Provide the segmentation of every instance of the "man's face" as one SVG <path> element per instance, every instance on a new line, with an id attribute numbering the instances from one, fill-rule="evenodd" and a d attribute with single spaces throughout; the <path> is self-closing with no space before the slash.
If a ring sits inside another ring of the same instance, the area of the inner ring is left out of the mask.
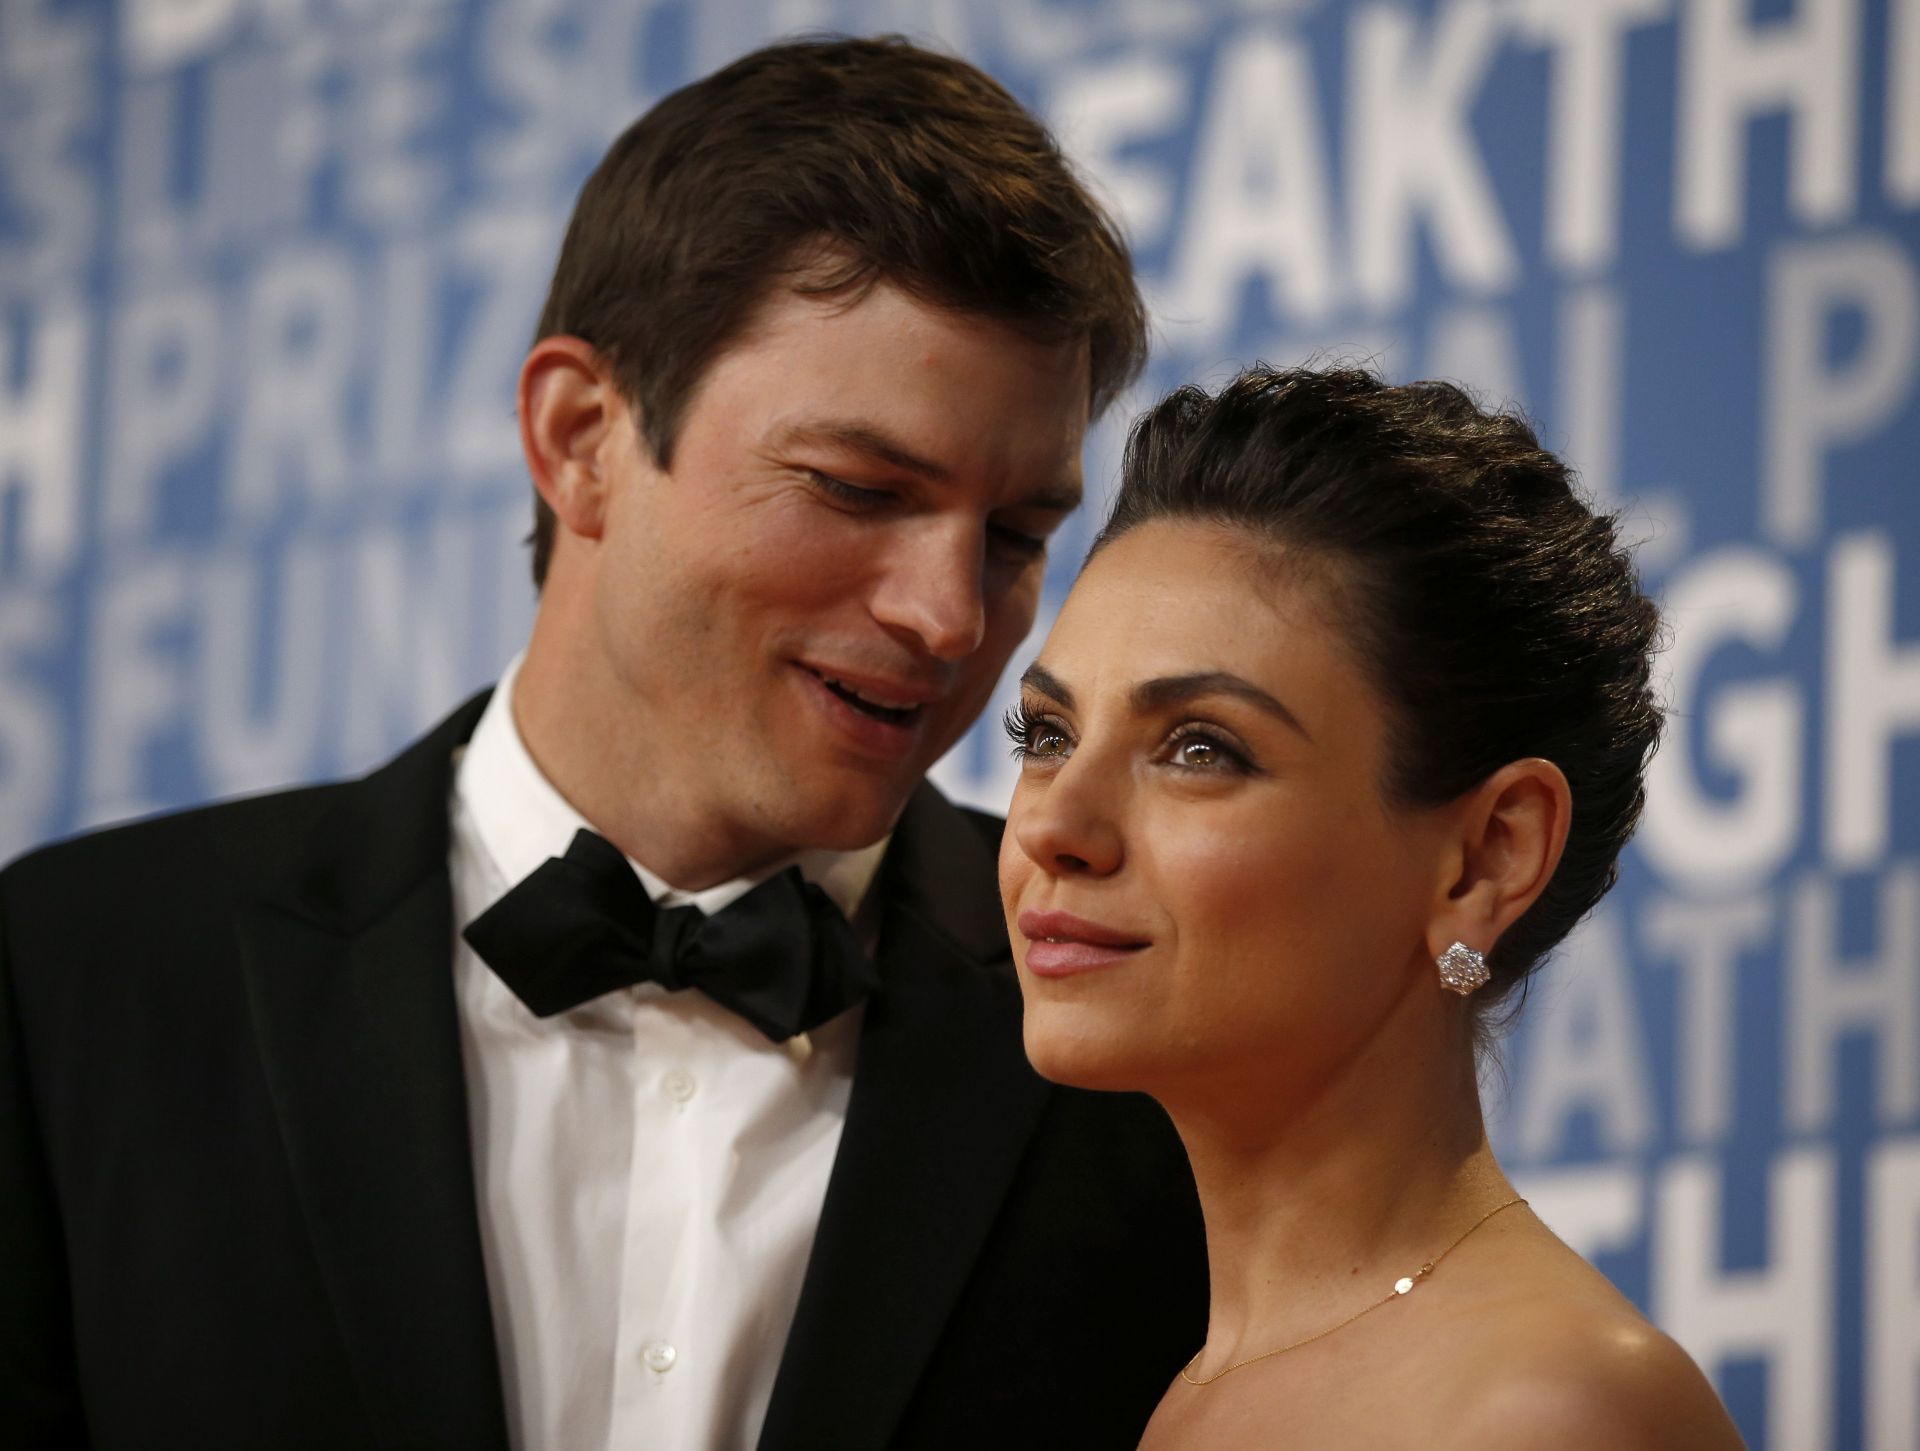
<path id="1" fill-rule="evenodd" d="M 609 460 L 605 528 L 593 552 L 591 652 L 624 716 L 613 728 L 644 765 L 643 801 L 726 841 L 738 869 L 804 847 L 857 848 L 886 834 L 919 777 L 974 721 L 1033 619 L 1043 580 L 1046 539 L 1078 501 L 1089 388 L 1085 346 L 1038 343 L 994 322 L 943 311 L 881 284 L 852 304 L 782 292 L 767 304 L 746 336 L 715 360 L 687 403 L 668 471 L 656 468 L 631 416 L 618 415 L 601 455 Z"/>

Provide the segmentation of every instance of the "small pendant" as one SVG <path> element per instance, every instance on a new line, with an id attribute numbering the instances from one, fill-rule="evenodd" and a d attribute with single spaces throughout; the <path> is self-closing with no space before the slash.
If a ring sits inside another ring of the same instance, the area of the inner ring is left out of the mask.
<path id="1" fill-rule="evenodd" d="M 1396 1281 L 1393 1288 L 1396 1294 L 1404 1295 L 1410 1292 L 1416 1282 L 1413 1277 L 1403 1277 Z"/>

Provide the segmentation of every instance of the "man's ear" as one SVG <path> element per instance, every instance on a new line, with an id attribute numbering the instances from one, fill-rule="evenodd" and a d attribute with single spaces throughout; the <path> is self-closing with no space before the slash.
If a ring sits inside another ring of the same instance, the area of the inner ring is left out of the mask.
<path id="1" fill-rule="evenodd" d="M 1571 793 L 1561 769 L 1545 759 L 1529 758 L 1507 764 L 1455 804 L 1459 851 L 1451 860 L 1429 927 L 1429 952 L 1436 957 L 1457 940 L 1484 953 L 1491 950 L 1503 932 L 1529 908 L 1549 883 L 1565 846 L 1571 815 Z"/>
<path id="2" fill-rule="evenodd" d="M 518 388 L 518 415 L 523 452 L 533 484 L 566 532 L 589 539 L 598 539 L 604 526 L 608 483 L 606 468 L 607 446 L 624 418 L 625 405 L 605 360 L 589 344 L 572 336 L 549 336 L 536 342 L 522 365 Z"/>

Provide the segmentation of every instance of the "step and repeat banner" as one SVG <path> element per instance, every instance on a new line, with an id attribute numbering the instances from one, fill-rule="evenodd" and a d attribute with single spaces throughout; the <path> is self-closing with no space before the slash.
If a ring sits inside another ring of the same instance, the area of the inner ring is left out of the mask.
<path id="1" fill-rule="evenodd" d="M 1399 377 L 1449 377 L 1524 408 L 1625 522 L 1673 629 L 1663 666 L 1673 717 L 1644 828 L 1616 893 L 1544 976 L 1486 1086 L 1503 1154 L 1550 1221 L 1704 1362 L 1756 1448 L 1920 1448 L 1920 568 L 1920 308 L 1920 0 L 1470 0 L 1344 4 L 1297 0 L 676 0 L 0 0 L 0 856 L 104 820 L 371 766 L 492 676 L 526 634 L 529 494 L 514 440 L 512 386 L 574 191 L 612 136 L 665 92 L 770 38 L 800 30 L 900 31 L 973 57 L 1046 115 L 1125 221 L 1151 292 L 1158 340 L 1148 379 L 1091 441 L 1090 478 L 1110 485 L 1125 416 L 1178 381 L 1223 379 L 1244 361 L 1362 358 Z M 984 727 L 939 768 L 950 791 L 998 806 L 1012 780 L 1002 741 Z M 1091 509 L 1067 531 L 1048 589 L 1056 607 L 1097 519 Z"/>

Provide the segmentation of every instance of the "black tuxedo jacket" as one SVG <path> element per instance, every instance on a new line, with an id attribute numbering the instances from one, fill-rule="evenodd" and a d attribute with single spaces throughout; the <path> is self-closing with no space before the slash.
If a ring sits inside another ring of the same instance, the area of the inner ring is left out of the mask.
<path id="1" fill-rule="evenodd" d="M 481 1253 L 451 966 L 454 929 L 447 858 L 452 753 L 478 719 L 480 699 L 367 779 L 246 800 L 104 832 L 39 851 L 0 873 L 0 1441 L 12 1448 L 438 1448 L 505 1451 L 499 1370 Z M 882 1448 L 1131 1448 L 1164 1386 L 1203 1337 L 1206 1293 L 1203 1240 L 1191 1178 L 1170 1124 L 1149 1100 L 1051 1088 L 1023 1060 L 1017 992 L 994 889 L 995 822 L 957 809 L 923 786 L 904 813 L 881 873 L 880 992 L 867 1006 L 846 1126 L 760 1444 L 764 1451 Z"/>

